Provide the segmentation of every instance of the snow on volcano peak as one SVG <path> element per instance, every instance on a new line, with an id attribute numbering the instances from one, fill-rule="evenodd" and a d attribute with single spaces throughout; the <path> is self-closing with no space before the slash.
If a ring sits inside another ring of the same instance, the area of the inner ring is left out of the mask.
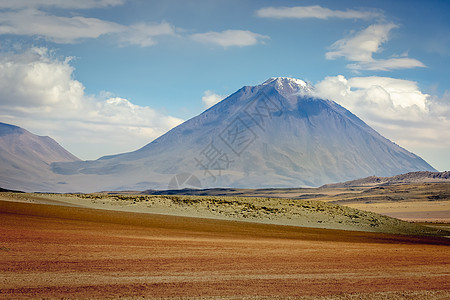
<path id="1" fill-rule="evenodd" d="M 304 81 L 299 79 L 286 77 L 272 77 L 264 82 L 261 86 L 273 86 L 279 92 L 285 96 L 298 95 L 304 96 L 309 94 L 313 91 L 313 87 Z"/>
<path id="2" fill-rule="evenodd" d="M 272 77 L 260 85 L 266 87 L 272 87 L 276 89 L 281 95 L 287 99 L 289 104 L 293 109 L 297 104 L 297 102 L 300 98 L 313 96 L 313 86 L 312 86 L 304 81 L 299 79 L 286 77 Z"/>
<path id="3" fill-rule="evenodd" d="M 273 84 L 280 86 L 284 85 L 297 86 L 306 87 L 307 85 L 308 84 L 304 81 L 299 79 L 286 77 L 271 77 L 263 83 L 262 84 L 262 85 L 266 85 Z"/>

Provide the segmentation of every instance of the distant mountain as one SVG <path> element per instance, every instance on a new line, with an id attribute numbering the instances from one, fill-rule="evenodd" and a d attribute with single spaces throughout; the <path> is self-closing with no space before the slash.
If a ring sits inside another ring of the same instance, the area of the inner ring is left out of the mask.
<path id="1" fill-rule="evenodd" d="M 400 184 L 423 183 L 429 183 L 450 182 L 450 171 L 439 172 L 421 171 L 416 172 L 411 172 L 404 174 L 397 175 L 389 177 L 383 177 L 371 176 L 364 178 L 349 181 L 340 183 L 328 184 L 321 186 L 327 188 L 338 188 L 353 187 L 370 186 L 385 185 Z"/>
<path id="2" fill-rule="evenodd" d="M 0 192 L 9 192 L 20 193 L 24 193 L 21 191 L 13 190 L 5 189 L 0 187 Z"/>
<path id="3" fill-rule="evenodd" d="M 37 136 L 22 128 L 4 123 L 0 123 L 0 186 L 6 189 L 12 189 L 32 191 L 49 190 L 53 189 L 55 176 L 50 169 L 50 165 L 54 162 L 66 162 L 79 161 L 79 159 L 67 151 L 51 138 L 46 136 Z"/>
<path id="4" fill-rule="evenodd" d="M 313 88 L 302 80 L 280 77 L 272 78 L 257 86 L 245 86 L 219 103 L 197 116 L 183 123 L 137 151 L 104 157 L 94 161 L 81 161 L 69 163 L 52 163 L 52 170 L 57 174 L 65 177 L 68 184 L 64 187 L 79 191 L 124 190 L 231 187 L 238 188 L 289 187 L 316 187 L 331 182 L 340 182 L 372 175 L 389 176 L 414 171 L 437 171 L 421 158 L 390 141 L 382 136 L 345 108 L 330 100 L 315 98 L 312 92 Z"/>

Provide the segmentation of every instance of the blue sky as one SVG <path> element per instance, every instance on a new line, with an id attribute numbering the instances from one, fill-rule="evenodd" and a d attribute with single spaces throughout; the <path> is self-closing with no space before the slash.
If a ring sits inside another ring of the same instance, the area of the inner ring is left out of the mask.
<path id="1" fill-rule="evenodd" d="M 318 94 L 336 101 L 349 109 L 386 137 L 421 156 L 439 170 L 450 170 L 450 75 L 450 1 L 244 1 L 216 1 L 72 0 L 2 0 L 0 4 L 0 121 L 22 126 L 36 134 L 49 135 L 80 158 L 96 160 L 99 156 L 134 150 L 146 144 L 176 125 L 200 113 L 207 107 L 245 85 L 256 85 L 273 76 L 288 76 L 305 80 L 315 86 Z"/>

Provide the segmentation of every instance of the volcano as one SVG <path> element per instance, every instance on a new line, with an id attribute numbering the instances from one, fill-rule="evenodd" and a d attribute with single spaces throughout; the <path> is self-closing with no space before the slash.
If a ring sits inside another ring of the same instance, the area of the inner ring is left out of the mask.
<path id="1" fill-rule="evenodd" d="M 168 189 L 188 187 L 199 188 L 224 187 L 249 188 L 280 187 L 314 187 L 333 182 L 340 182 L 370 176 L 390 176 L 415 171 L 436 171 L 433 167 L 416 155 L 385 138 L 349 111 L 332 100 L 321 99 L 314 96 L 313 87 L 302 80 L 283 77 L 272 78 L 257 86 L 246 86 L 197 116 L 185 122 L 138 150 L 132 152 L 103 157 L 94 161 L 84 161 L 52 163 L 51 167 L 54 173 L 65 177 L 66 186 L 78 191 Z"/>

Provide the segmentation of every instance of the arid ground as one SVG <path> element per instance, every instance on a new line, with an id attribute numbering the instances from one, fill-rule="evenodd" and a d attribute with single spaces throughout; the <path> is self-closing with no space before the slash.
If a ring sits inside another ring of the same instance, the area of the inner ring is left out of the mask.
<path id="1" fill-rule="evenodd" d="M 450 223 L 450 183 L 446 178 L 446 181 L 436 182 L 416 182 L 388 184 L 383 182 L 379 184 L 375 183 L 369 184 L 346 186 L 342 184 L 327 185 L 330 187 L 311 188 L 269 189 L 221 189 L 180 191 L 169 191 L 177 194 L 229 196 L 266 197 L 272 197 L 304 200 L 308 199 L 339 204 L 345 206 L 382 214 L 409 221 L 418 222 L 427 222 Z"/>
<path id="2" fill-rule="evenodd" d="M 43 298 L 142 298 L 188 297 L 235 298 L 306 298 L 323 297 L 333 299 L 448 299 L 450 295 L 450 240 L 442 237 L 430 237 L 275 225 L 258 223 L 106 210 L 96 210 L 91 208 L 7 201 L 0 201 L 0 299 Z"/>

